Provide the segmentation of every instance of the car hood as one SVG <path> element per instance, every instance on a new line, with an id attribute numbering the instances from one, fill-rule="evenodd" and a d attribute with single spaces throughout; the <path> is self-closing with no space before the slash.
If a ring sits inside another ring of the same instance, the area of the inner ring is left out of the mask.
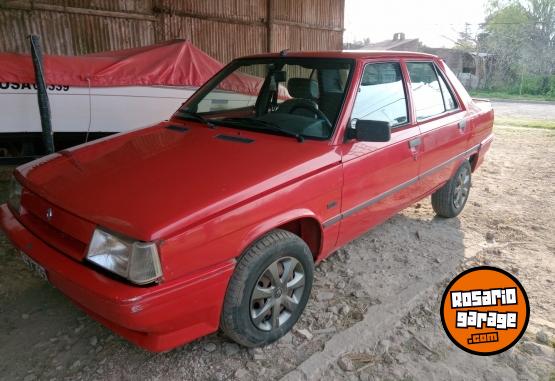
<path id="1" fill-rule="evenodd" d="M 172 128 L 166 123 L 128 133 L 117 135 L 51 155 L 18 168 L 18 176 L 26 188 L 55 205 L 88 221 L 133 238 L 147 241 L 166 237 L 279 187 L 340 162 L 340 155 L 325 141 L 307 141 L 300 143 L 289 137 L 225 128 L 210 129 L 202 124 L 187 123 L 189 129 Z"/>

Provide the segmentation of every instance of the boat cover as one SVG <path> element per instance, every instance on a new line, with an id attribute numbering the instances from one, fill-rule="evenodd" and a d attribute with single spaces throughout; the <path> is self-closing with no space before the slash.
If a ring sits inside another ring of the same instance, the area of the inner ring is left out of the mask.
<path id="1" fill-rule="evenodd" d="M 199 87 L 223 67 L 221 63 L 198 48 L 188 41 L 182 40 L 173 40 L 144 47 L 75 56 L 44 55 L 44 71 L 45 81 L 50 85 L 64 85 L 88 87 L 142 86 L 162 85 L 167 86 L 186 86 Z M 27 54 L 0 53 L 0 83 L 18 83 L 35 84 L 35 76 L 31 56 Z M 262 78 L 240 74 L 234 74 L 221 84 L 221 89 L 256 95 L 261 85 Z"/>

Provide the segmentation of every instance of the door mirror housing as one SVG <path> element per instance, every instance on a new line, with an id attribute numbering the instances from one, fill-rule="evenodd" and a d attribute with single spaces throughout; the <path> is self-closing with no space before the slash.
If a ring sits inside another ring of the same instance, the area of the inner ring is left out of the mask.
<path id="1" fill-rule="evenodd" d="M 357 119 L 352 119 L 350 126 L 347 130 L 347 139 L 355 139 L 359 141 L 372 142 L 388 142 L 391 138 L 391 130 L 390 123 L 386 121 L 363 120 Z"/>

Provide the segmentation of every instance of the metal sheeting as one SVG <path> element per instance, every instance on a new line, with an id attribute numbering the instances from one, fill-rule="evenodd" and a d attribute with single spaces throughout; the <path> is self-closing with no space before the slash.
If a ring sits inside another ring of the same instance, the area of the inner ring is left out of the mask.
<path id="1" fill-rule="evenodd" d="M 342 37 L 344 0 L 140 0 L 56 0 L 32 1 L 19 0 L 0 3 L 0 51 L 30 52 L 26 36 L 32 33 L 40 35 L 45 53 L 50 54 L 78 55 L 102 51 L 142 46 L 169 39 L 180 38 L 191 40 L 198 47 L 222 62 L 226 62 L 238 56 L 268 51 L 278 51 L 285 48 L 293 50 L 310 50 L 341 49 Z"/>
<path id="2" fill-rule="evenodd" d="M 184 13 L 191 15 L 195 15 L 218 18 L 229 18 L 237 20 L 256 22 L 260 22 L 266 19 L 267 7 L 267 0 L 171 0 L 155 0 L 155 7 L 160 11 L 169 12 L 177 14 Z"/>
<path id="3" fill-rule="evenodd" d="M 272 29 L 272 51 L 279 51 L 283 49 L 289 49 L 295 51 L 334 50 L 341 50 L 343 34 L 342 32 L 304 28 L 291 25 L 283 25 L 275 24 Z"/>
<path id="4" fill-rule="evenodd" d="M 164 35 L 166 39 L 181 38 L 187 39 L 211 56 L 216 58 L 222 62 L 227 62 L 236 57 L 265 51 L 267 44 L 266 39 L 267 35 L 265 26 L 228 23 L 220 22 L 189 17 L 173 16 L 164 16 L 163 21 Z"/>
<path id="5" fill-rule="evenodd" d="M 153 23 L 149 21 L 130 19 L 103 17 L 88 15 L 52 12 L 47 11 L 0 10 L 0 51 L 29 53 L 30 49 L 26 36 L 30 34 L 38 34 L 41 38 L 41 43 L 46 54 L 78 55 L 106 50 L 122 49 L 151 44 L 155 43 Z"/>
<path id="6" fill-rule="evenodd" d="M 141 13 L 149 14 L 151 13 L 154 0 L 49 0 L 47 1 L 34 1 L 37 3 L 45 3 L 67 7 L 72 7 L 86 9 L 93 9 L 111 11 Z"/>
<path id="7" fill-rule="evenodd" d="M 275 20 L 278 20 L 315 26 L 339 29 L 343 29 L 344 1 L 342 0 L 273 0 L 273 5 L 272 9 Z"/>

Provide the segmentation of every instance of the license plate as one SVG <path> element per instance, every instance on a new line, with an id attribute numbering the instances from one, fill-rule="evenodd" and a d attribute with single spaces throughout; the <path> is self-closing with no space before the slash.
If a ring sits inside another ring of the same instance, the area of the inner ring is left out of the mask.
<path id="1" fill-rule="evenodd" d="M 27 255 L 25 253 L 21 252 L 21 257 L 26 266 L 33 272 L 38 275 L 41 279 L 48 281 L 46 270 L 39 264 Z"/>

